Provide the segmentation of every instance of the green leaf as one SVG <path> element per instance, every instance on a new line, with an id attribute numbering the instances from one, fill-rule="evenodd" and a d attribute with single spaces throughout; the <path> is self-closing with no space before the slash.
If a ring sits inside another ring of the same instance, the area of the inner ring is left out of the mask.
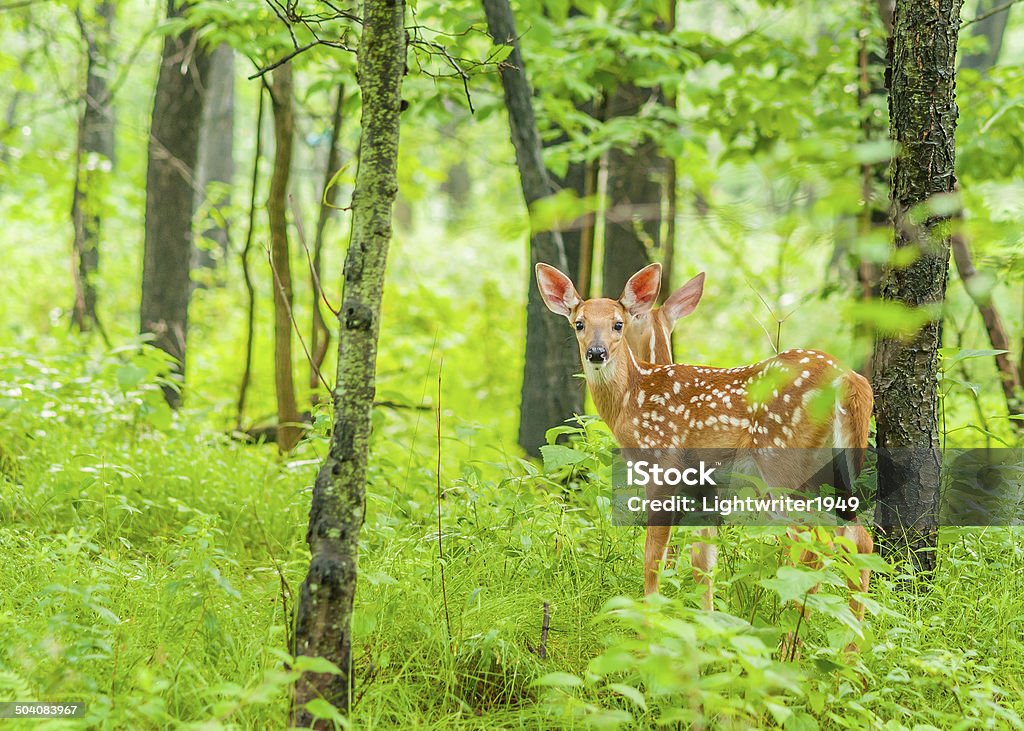
<path id="1" fill-rule="evenodd" d="M 958 362 L 968 359 L 994 357 L 1008 352 L 1007 350 L 987 349 L 963 349 L 955 347 L 944 347 L 939 349 L 938 353 L 942 359 L 942 367 L 944 371 Z"/>
<path id="2" fill-rule="evenodd" d="M 802 569 L 791 566 L 781 566 L 778 570 L 776 578 L 762 579 L 759 583 L 766 588 L 777 593 L 783 602 L 803 600 L 811 589 L 822 581 L 819 572 Z"/>
<path id="3" fill-rule="evenodd" d="M 783 728 L 787 731 L 818 731 L 819 725 L 817 721 L 813 716 L 801 711 L 795 713 L 784 721 Z"/>
<path id="4" fill-rule="evenodd" d="M 584 431 L 578 427 L 570 426 L 557 426 L 549 429 L 545 432 L 545 440 L 549 445 L 555 443 L 560 435 L 567 434 L 580 434 Z"/>
<path id="5" fill-rule="evenodd" d="M 544 467 L 546 472 L 553 472 L 565 467 L 580 463 L 587 459 L 588 455 L 584 453 L 562 445 L 545 445 L 540 448 L 544 462 Z"/>
<path id="6" fill-rule="evenodd" d="M 327 673 L 337 675 L 341 675 L 341 671 L 336 664 L 322 657 L 316 657 L 301 655 L 295 658 L 293 665 L 295 669 L 302 672 Z"/>
<path id="7" fill-rule="evenodd" d="M 135 388 L 146 379 L 148 373 L 147 369 L 131 364 L 127 364 L 119 367 L 116 372 L 117 384 L 124 392 Z"/>
<path id="8" fill-rule="evenodd" d="M 628 699 L 641 708 L 645 710 L 647 709 L 645 698 L 642 692 L 635 687 L 623 684 L 614 683 L 607 685 L 609 689 Z"/>
<path id="9" fill-rule="evenodd" d="M 533 681 L 532 685 L 536 686 L 562 688 L 577 687 L 581 687 L 584 683 L 578 676 L 564 672 L 551 672 Z"/>
<path id="10" fill-rule="evenodd" d="M 317 718 L 329 719 L 341 724 L 345 728 L 349 727 L 348 721 L 335 707 L 325 700 L 321 698 L 317 698 L 306 703 L 305 706 L 312 715 Z"/>
<path id="11" fill-rule="evenodd" d="M 898 302 L 877 300 L 852 303 L 846 310 L 848 318 L 853 321 L 871 324 L 880 332 L 887 335 L 907 335 L 912 334 L 937 315 L 936 311 L 931 307 L 910 308 Z"/>

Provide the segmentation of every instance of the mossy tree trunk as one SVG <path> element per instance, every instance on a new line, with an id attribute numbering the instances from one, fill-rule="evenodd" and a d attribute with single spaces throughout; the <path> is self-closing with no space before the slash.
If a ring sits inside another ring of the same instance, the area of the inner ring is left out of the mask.
<path id="1" fill-rule="evenodd" d="M 271 274 L 274 297 L 275 369 L 275 389 L 277 405 L 277 444 L 281 452 L 290 451 L 297 443 L 301 435 L 300 420 L 295 393 L 292 357 L 292 318 L 293 296 L 287 226 L 288 188 L 292 158 L 294 127 L 292 70 L 290 62 L 274 70 L 270 90 L 274 118 L 275 150 L 274 164 L 267 204 L 271 237 Z"/>
<path id="2" fill-rule="evenodd" d="M 535 231 L 531 234 L 524 375 L 520 412 L 519 444 L 530 454 L 537 455 L 545 440 L 546 431 L 583 410 L 582 385 L 573 375 L 579 371 L 579 357 L 572 332 L 559 319 L 551 316 L 542 302 L 533 272 L 536 262 L 547 263 L 565 272 L 568 268 L 562 238 L 557 231 Z M 555 192 L 543 161 L 542 148 L 532 103 L 532 96 L 517 38 L 514 20 L 508 0 L 482 0 L 489 30 L 494 43 L 512 45 L 512 52 L 500 69 L 500 73 L 524 199 L 528 207 Z"/>
<path id="3" fill-rule="evenodd" d="M 365 512 L 365 485 L 383 288 L 396 192 L 402 80 L 406 67 L 406 39 L 403 0 L 365 0 L 358 63 L 358 79 L 363 98 L 359 163 L 352 203 L 352 234 L 344 266 L 344 289 L 341 308 L 333 428 L 329 451 L 315 482 L 307 536 L 311 552 L 310 568 L 301 590 L 296 623 L 296 655 L 321 656 L 335 663 L 342 671 L 341 675 L 306 673 L 296 685 L 292 723 L 301 727 L 333 728 L 333 722 L 315 720 L 303 704 L 321 696 L 346 713 L 351 699 L 351 613 L 356 586 L 358 539 Z"/>
<path id="4" fill-rule="evenodd" d="M 177 362 L 172 371 L 184 384 L 189 301 L 191 293 L 190 264 L 193 245 L 192 218 L 195 180 L 204 98 L 204 86 L 209 66 L 209 56 L 198 42 L 194 30 L 186 30 L 179 36 L 165 36 L 153 109 L 148 148 L 145 230 L 140 318 L 140 332 L 153 336 L 152 344 L 171 355 Z M 181 17 L 186 4 L 178 0 L 167 0 L 168 18 Z M 165 397 L 172 408 L 181 405 L 181 394 L 169 386 L 164 388 Z"/>
<path id="5" fill-rule="evenodd" d="M 928 211 L 926 203 L 936 196 L 955 192 L 954 139 L 957 116 L 955 97 L 955 61 L 961 0 L 896 0 L 891 63 L 890 105 L 891 135 L 900 147 L 893 166 L 891 191 L 896 249 L 917 248 L 917 258 L 910 266 L 885 269 L 880 290 L 883 299 L 914 308 L 941 305 L 945 296 L 950 251 L 949 216 Z M 880 450 L 878 484 L 881 502 L 876 515 L 883 551 L 893 556 L 908 556 L 918 569 L 934 569 L 941 456 L 939 446 L 937 408 L 937 352 L 941 344 L 941 320 L 935 319 L 907 339 L 883 338 L 876 343 L 874 385 L 876 396 L 877 437 Z"/>

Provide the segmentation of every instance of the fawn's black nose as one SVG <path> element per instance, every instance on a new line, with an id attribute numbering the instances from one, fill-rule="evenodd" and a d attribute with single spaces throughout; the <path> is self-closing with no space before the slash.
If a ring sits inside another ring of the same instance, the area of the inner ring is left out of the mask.
<path id="1" fill-rule="evenodd" d="M 608 358 L 608 352 L 606 348 L 601 346 L 596 346 L 594 347 L 589 347 L 586 351 L 586 356 L 587 360 L 593 363 L 604 363 Z"/>

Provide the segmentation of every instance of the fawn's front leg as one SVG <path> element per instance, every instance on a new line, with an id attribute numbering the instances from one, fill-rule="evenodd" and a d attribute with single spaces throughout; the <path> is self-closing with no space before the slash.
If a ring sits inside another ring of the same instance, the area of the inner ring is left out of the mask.
<path id="1" fill-rule="evenodd" d="M 691 562 L 694 579 L 697 583 L 704 586 L 702 597 L 702 607 L 708 611 L 714 611 L 714 572 L 717 561 L 717 547 L 714 543 L 694 542 L 691 546 Z M 699 529 L 698 535 L 707 538 L 714 538 L 717 533 L 717 529 L 713 527 Z"/>
<path id="2" fill-rule="evenodd" d="M 671 533 L 671 526 L 660 526 L 648 525 L 646 532 L 644 559 L 644 592 L 646 596 L 658 592 L 659 580 L 660 565 L 665 556 Z"/>

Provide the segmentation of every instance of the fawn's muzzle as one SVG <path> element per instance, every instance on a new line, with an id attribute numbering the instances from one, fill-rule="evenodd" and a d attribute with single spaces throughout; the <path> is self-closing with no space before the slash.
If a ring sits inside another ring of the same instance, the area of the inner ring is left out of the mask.
<path id="1" fill-rule="evenodd" d="M 608 358 L 608 352 L 606 348 L 602 346 L 593 346 L 586 349 L 586 359 L 592 363 L 604 363 Z"/>

